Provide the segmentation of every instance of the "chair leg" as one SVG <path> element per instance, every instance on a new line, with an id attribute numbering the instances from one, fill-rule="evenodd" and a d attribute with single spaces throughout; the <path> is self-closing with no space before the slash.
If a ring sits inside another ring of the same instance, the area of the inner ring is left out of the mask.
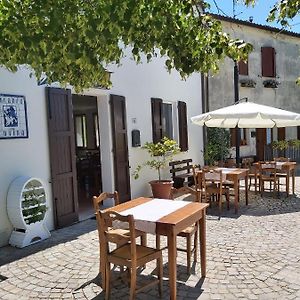
<path id="1" fill-rule="evenodd" d="M 140 239 L 141 245 L 146 247 L 147 245 L 147 234 L 145 233 L 141 235 Z M 146 268 L 146 265 L 141 266 L 144 268 Z"/>
<path id="2" fill-rule="evenodd" d="M 188 235 L 186 238 L 187 247 L 186 251 L 187 249 L 187 273 L 190 274 L 191 262 L 191 235 Z"/>
<path id="3" fill-rule="evenodd" d="M 111 273 L 110 267 L 110 263 L 106 263 L 105 266 L 105 299 L 108 300 L 110 297 L 110 291 L 111 287 L 110 282 L 110 271 Z"/>
<path id="4" fill-rule="evenodd" d="M 229 190 L 226 191 L 226 196 L 225 194 L 226 198 L 227 206 L 227 210 L 231 209 L 230 208 L 229 197 Z"/>
<path id="5" fill-rule="evenodd" d="M 219 196 L 219 201 L 218 205 L 219 209 L 219 221 L 221 217 L 222 205 L 222 196 L 223 195 Z"/>
<path id="6" fill-rule="evenodd" d="M 132 266 L 131 270 L 130 287 L 130 295 L 129 299 L 131 300 L 134 300 L 135 299 L 136 291 L 136 267 L 134 267 Z"/>
<path id="7" fill-rule="evenodd" d="M 99 271 L 101 275 L 101 286 L 104 291 L 106 287 L 106 275 L 105 277 L 106 271 L 105 258 L 102 251 L 105 251 L 100 249 L 100 254 L 99 267 Z"/>

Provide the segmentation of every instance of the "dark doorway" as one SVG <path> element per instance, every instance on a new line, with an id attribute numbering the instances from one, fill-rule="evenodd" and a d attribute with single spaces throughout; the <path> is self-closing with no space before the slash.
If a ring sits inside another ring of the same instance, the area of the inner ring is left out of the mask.
<path id="1" fill-rule="evenodd" d="M 126 106 L 125 97 L 115 95 L 111 95 L 110 100 L 111 109 L 112 125 L 113 146 L 114 162 L 115 188 L 119 193 L 120 198 L 120 202 L 124 202 L 130 200 L 131 198 L 130 180 L 129 167 L 128 146 L 127 139 L 127 129 Z"/>
<path id="2" fill-rule="evenodd" d="M 97 98 L 92 96 L 78 95 L 72 95 L 73 110 L 74 128 L 75 135 L 76 155 L 77 176 L 78 188 L 79 220 L 83 220 L 92 217 L 94 213 L 92 198 L 95 195 L 99 195 L 102 191 L 101 167 L 100 150 L 99 125 L 97 102 Z"/>
<path id="3" fill-rule="evenodd" d="M 266 160 L 265 159 L 265 146 L 271 144 L 273 140 L 273 129 L 271 128 L 257 128 L 256 131 L 256 159 L 260 161 Z"/>

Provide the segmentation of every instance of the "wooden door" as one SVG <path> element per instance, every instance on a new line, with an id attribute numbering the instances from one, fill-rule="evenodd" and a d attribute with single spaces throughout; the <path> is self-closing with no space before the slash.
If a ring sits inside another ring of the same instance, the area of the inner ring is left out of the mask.
<path id="1" fill-rule="evenodd" d="M 264 160 L 265 158 L 265 147 L 267 138 L 266 137 L 266 129 L 264 128 L 257 128 L 256 131 L 256 154 L 257 160 Z"/>
<path id="2" fill-rule="evenodd" d="M 285 140 L 285 128 L 283 127 L 281 128 L 277 128 L 277 139 L 278 141 L 282 141 Z"/>
<path id="3" fill-rule="evenodd" d="M 129 166 L 128 147 L 127 130 L 126 107 L 125 97 L 115 95 L 111 95 L 110 100 L 111 109 L 112 127 L 113 144 L 114 166 L 115 188 L 119 193 L 120 197 L 120 202 L 124 202 L 131 199 L 130 180 Z"/>
<path id="4" fill-rule="evenodd" d="M 48 125 L 50 154 L 51 178 L 53 193 L 55 216 L 55 224 L 56 228 L 64 227 L 78 221 L 78 203 L 77 188 L 76 167 L 74 127 L 73 118 L 71 92 L 70 90 L 55 88 L 47 88 L 48 118 Z"/>

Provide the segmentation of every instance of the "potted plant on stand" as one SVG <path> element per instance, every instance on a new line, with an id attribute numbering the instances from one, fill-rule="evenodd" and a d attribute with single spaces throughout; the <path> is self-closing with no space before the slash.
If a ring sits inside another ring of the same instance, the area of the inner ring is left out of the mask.
<path id="1" fill-rule="evenodd" d="M 147 142 L 142 148 L 147 150 L 151 158 L 143 164 L 138 166 L 137 167 L 133 174 L 135 179 L 139 178 L 139 173 L 143 166 L 147 166 L 152 169 L 156 170 L 158 174 L 158 180 L 154 180 L 149 182 L 151 186 L 154 199 L 155 198 L 162 198 L 169 199 L 171 190 L 174 181 L 168 180 L 162 180 L 161 172 L 163 168 L 167 166 L 168 162 L 172 160 L 174 155 L 180 152 L 180 149 L 176 141 L 165 137 L 158 143 Z"/>

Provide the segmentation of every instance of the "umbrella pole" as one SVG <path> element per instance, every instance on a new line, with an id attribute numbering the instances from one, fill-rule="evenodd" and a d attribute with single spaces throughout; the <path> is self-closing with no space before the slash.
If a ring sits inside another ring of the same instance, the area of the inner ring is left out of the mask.
<path id="1" fill-rule="evenodd" d="M 238 65 L 236 59 L 234 62 L 234 96 L 235 102 L 236 104 L 239 100 L 239 78 Z M 236 164 L 238 168 L 240 165 L 240 142 L 241 138 L 240 133 L 240 127 L 239 129 L 237 125 L 236 128 Z"/>

